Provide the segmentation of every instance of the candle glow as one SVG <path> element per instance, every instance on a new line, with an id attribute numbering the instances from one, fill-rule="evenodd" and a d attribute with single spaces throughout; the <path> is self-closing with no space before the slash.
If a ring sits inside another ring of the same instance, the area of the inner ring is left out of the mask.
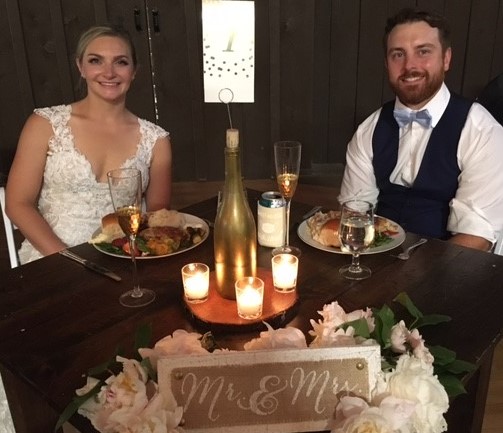
<path id="1" fill-rule="evenodd" d="M 205 301 L 208 297 L 209 285 L 209 269 L 207 265 L 200 263 L 192 263 L 184 266 L 182 269 L 182 275 L 185 297 L 188 302 L 196 303 Z"/>
<path id="2" fill-rule="evenodd" d="M 261 316 L 262 312 L 263 303 L 264 283 L 261 279 L 253 277 L 245 277 L 237 280 L 235 285 L 236 289 L 236 297 L 238 314 L 241 318 L 248 319 L 255 319 Z"/>
<path id="3" fill-rule="evenodd" d="M 296 287 L 298 267 L 298 259 L 296 256 L 289 254 L 278 254 L 272 258 L 273 283 L 276 290 L 284 293 L 293 291 Z"/>

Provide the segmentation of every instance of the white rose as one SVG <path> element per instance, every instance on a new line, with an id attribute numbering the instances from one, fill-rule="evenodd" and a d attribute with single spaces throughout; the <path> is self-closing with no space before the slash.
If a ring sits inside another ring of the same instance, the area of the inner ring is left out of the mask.
<path id="1" fill-rule="evenodd" d="M 418 403 L 412 420 L 415 429 L 422 433 L 439 433 L 447 430 L 447 424 L 443 416 L 447 412 L 449 405 L 448 396 L 444 388 L 433 373 L 433 366 L 416 357 L 407 355 L 402 355 L 399 359 L 395 371 L 386 374 L 386 379 L 388 386 L 388 390 L 393 396 L 409 400 Z"/>

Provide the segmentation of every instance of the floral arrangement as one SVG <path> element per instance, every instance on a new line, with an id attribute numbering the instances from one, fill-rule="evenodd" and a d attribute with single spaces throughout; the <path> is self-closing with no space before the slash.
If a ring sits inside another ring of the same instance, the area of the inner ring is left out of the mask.
<path id="1" fill-rule="evenodd" d="M 293 327 L 274 329 L 266 323 L 267 330 L 244 345 L 244 350 L 348 346 L 377 343 L 381 346 L 382 368 L 370 401 L 350 395 L 341 397 L 334 411 L 332 433 L 440 433 L 448 430 L 444 416 L 449 406 L 449 398 L 465 392 L 458 375 L 474 370 L 473 364 L 456 359 L 456 353 L 439 346 L 428 348 L 418 329 L 423 326 L 437 324 L 451 320 L 447 315 L 423 315 L 404 292 L 394 299 L 404 306 L 412 319 L 407 326 L 404 320 L 396 321 L 394 312 L 386 305 L 379 309 L 356 310 L 347 314 L 337 301 L 324 306 L 319 321 L 311 320 L 312 330 L 308 332 L 312 340 L 308 346 L 304 333 Z M 118 356 L 88 373 L 86 386 L 76 391 L 77 396 L 60 417 L 56 430 L 76 412 L 88 418 L 96 429 L 103 433 L 173 433 L 183 431 L 179 426 L 183 412 L 174 400 L 159 393 L 156 374 L 157 359 L 186 354 L 223 353 L 228 351 L 217 346 L 210 333 L 203 335 L 179 330 L 157 342 L 153 348 L 147 348 L 150 330 L 146 326 L 137 333 L 135 345 L 139 359 L 129 359 Z M 102 381 L 96 377 L 111 371 L 117 371 Z"/>

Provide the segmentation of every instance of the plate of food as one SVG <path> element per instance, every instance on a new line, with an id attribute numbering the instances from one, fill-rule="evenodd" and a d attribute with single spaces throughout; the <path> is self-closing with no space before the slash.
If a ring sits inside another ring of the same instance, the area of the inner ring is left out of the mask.
<path id="1" fill-rule="evenodd" d="M 328 252 L 342 254 L 352 254 L 348 251 L 341 248 L 338 232 L 340 221 L 340 211 L 331 210 L 327 212 L 318 212 L 314 215 L 301 223 L 298 228 L 297 232 L 301 240 L 312 247 Z M 375 233 L 375 239 L 371 246 L 365 251 L 361 253 L 362 255 L 379 253 L 391 250 L 402 244 L 405 239 L 405 233 L 400 225 L 389 219 L 377 215 L 374 217 Z"/>
<path id="2" fill-rule="evenodd" d="M 136 259 L 153 259 L 162 258 L 182 253 L 196 247 L 206 240 L 210 231 L 207 223 L 199 217 L 173 210 L 160 209 L 162 210 L 144 213 L 136 241 L 137 248 Z M 113 213 L 103 216 L 101 228 L 95 231 L 92 238 L 89 242 L 99 251 L 105 254 L 121 258 L 130 258 L 129 242 L 118 222 L 117 216 Z"/>

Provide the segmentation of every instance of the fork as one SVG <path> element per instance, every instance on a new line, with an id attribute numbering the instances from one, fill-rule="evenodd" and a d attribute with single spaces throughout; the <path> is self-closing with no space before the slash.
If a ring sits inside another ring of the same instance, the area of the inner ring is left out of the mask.
<path id="1" fill-rule="evenodd" d="M 391 255 L 394 257 L 398 258 L 402 260 L 407 260 L 410 258 L 410 254 L 412 250 L 421 245 L 427 242 L 427 239 L 423 238 L 421 238 L 421 239 L 407 248 L 404 252 L 400 253 L 397 255 Z"/>

